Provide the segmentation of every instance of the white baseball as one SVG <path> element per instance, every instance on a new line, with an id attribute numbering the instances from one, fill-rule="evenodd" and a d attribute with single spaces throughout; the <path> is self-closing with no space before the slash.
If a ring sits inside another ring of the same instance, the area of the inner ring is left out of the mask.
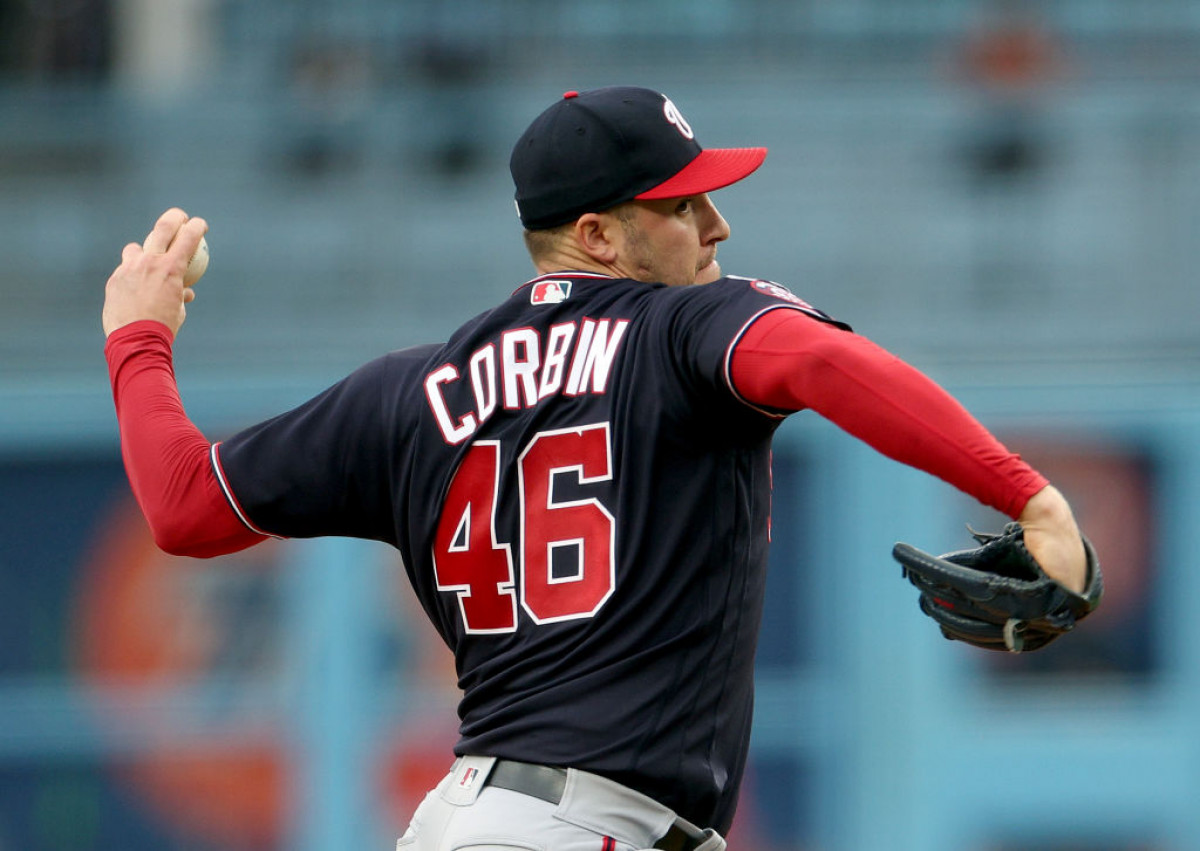
<path id="1" fill-rule="evenodd" d="M 184 284 L 187 288 L 192 286 L 205 274 L 209 261 L 209 249 L 206 241 L 203 236 L 195 252 L 189 261 L 184 277 Z"/>

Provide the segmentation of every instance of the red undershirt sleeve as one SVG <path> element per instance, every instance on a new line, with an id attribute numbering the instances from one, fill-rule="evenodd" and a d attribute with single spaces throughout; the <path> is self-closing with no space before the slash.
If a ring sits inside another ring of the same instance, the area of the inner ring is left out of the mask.
<path id="1" fill-rule="evenodd" d="M 890 458 L 928 472 L 1014 519 L 1029 499 L 1049 482 L 1014 453 L 1009 451 L 948 393 L 926 376 L 867 339 L 790 309 L 777 309 L 758 318 L 736 344 L 731 365 L 731 378 L 735 391 L 751 404 L 783 411 L 811 409 Z"/>
<path id="2" fill-rule="evenodd" d="M 264 540 L 264 536 L 249 529 L 236 515 L 220 486 L 210 460 L 210 443 L 186 415 L 176 384 L 171 353 L 172 334 L 159 322 L 139 321 L 118 329 L 109 336 L 105 348 L 120 432 L 123 462 L 133 491 L 159 547 L 170 554 L 207 558 L 234 552 Z"/>

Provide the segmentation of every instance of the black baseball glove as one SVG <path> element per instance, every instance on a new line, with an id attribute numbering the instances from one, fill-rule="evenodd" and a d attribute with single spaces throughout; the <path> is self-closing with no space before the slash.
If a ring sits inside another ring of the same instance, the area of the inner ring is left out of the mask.
<path id="1" fill-rule="evenodd" d="M 903 574 L 920 592 L 920 606 L 923 612 L 937 622 L 945 638 L 963 641 L 985 649 L 1018 652 L 1040 649 L 1066 632 L 1098 606 L 1103 592 L 1101 571 L 1094 549 L 1085 537 L 1083 541 L 1087 559 L 1087 584 L 1083 595 L 1076 594 L 1047 576 L 1025 547 L 1023 527 L 1011 521 L 998 536 L 970 531 L 980 546 L 935 557 L 903 542 L 895 544 L 892 555 L 903 566 Z"/>

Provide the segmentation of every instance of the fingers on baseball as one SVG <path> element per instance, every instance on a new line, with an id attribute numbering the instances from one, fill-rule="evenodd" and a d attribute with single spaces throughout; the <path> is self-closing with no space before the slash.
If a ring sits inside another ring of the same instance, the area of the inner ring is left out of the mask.
<path id="1" fill-rule="evenodd" d="M 189 219 L 186 212 L 178 208 L 171 208 L 161 215 L 143 242 L 143 250 L 149 254 L 163 254 L 167 252 L 180 229 Z"/>
<path id="2" fill-rule="evenodd" d="M 188 262 L 195 253 L 202 238 L 208 229 L 207 221 L 200 217 L 189 217 L 187 213 L 179 208 L 171 208 L 161 215 L 141 247 L 147 255 L 170 254 L 172 260 L 183 263 L 181 268 L 186 268 Z"/>

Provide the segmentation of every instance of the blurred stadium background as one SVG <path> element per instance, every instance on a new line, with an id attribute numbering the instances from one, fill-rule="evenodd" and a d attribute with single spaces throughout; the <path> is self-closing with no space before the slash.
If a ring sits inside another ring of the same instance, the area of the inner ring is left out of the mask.
<path id="1" fill-rule="evenodd" d="M 528 276 L 506 168 L 509 146 L 532 116 L 569 88 L 638 83 L 669 92 L 707 145 L 767 144 L 772 151 L 761 173 L 716 197 L 734 232 L 721 254 L 725 270 L 776 279 L 929 372 L 1066 490 L 1105 561 L 1108 603 L 1076 636 L 1032 657 L 992 658 L 940 640 L 887 555 L 898 538 L 931 548 L 965 544 L 962 522 L 998 522 L 937 482 L 882 460 L 814 417 L 793 417 L 777 445 L 775 536 L 752 765 L 732 847 L 760 851 L 1181 851 L 1200 848 L 1200 523 L 1200 328 L 1200 3 L 1195 0 L 636 0 L 0 0 L 0 837 L 0 851 L 325 851 L 390 847 L 422 793 L 444 771 L 455 728 L 452 665 L 413 606 L 392 553 L 357 541 L 289 542 L 206 564 L 156 553 L 123 481 L 98 327 L 103 284 L 126 241 L 140 240 L 158 213 L 174 204 L 209 219 L 213 259 L 177 348 L 177 370 L 189 411 L 213 439 L 298 402 L 380 351 L 439 338 Z"/>

